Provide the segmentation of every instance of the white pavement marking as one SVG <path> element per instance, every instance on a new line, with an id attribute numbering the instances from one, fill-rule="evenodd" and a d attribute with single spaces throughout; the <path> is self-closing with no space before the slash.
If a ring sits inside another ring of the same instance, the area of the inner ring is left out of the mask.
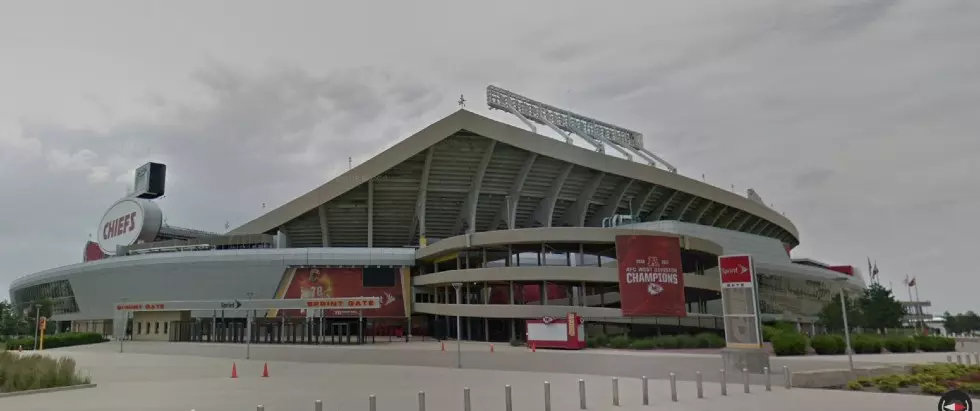
<path id="1" fill-rule="evenodd" d="M 581 377 L 587 381 L 588 410 L 647 411 L 658 410 L 753 410 L 791 406 L 796 411 L 823 411 L 827 409 L 860 409 L 864 411 L 907 409 L 933 409 L 937 400 L 932 397 L 802 389 L 784 390 L 776 384 L 770 393 L 756 387 L 749 395 L 730 389 L 728 397 L 721 397 L 718 383 L 705 383 L 705 399 L 698 400 L 694 383 L 678 381 L 679 402 L 671 403 L 668 381 L 649 380 L 650 406 L 643 407 L 640 379 L 620 378 L 620 407 L 612 406 L 611 379 L 604 376 L 403 366 L 289 362 L 269 361 L 270 378 L 260 378 L 264 361 L 172 355 L 116 353 L 106 351 L 52 350 L 47 354 L 56 356 L 67 355 L 76 359 L 80 368 L 90 373 L 98 388 L 24 397 L 0 399 L 0 409 L 24 411 L 67 409 L 82 411 L 129 411 L 136 408 L 148 411 L 198 410 L 217 411 L 253 410 L 260 403 L 269 411 L 312 409 L 314 400 L 323 400 L 325 410 L 355 410 L 368 408 L 368 395 L 376 395 L 378 411 L 410 411 L 416 409 L 417 393 L 425 390 L 427 411 L 448 411 L 461 409 L 463 387 L 471 387 L 472 411 L 498 411 L 504 409 L 504 385 L 513 386 L 514 410 L 519 411 L 544 410 L 543 381 L 551 382 L 553 410 L 578 410 L 577 380 Z M 239 379 L 229 379 L 232 362 L 237 364 Z"/>

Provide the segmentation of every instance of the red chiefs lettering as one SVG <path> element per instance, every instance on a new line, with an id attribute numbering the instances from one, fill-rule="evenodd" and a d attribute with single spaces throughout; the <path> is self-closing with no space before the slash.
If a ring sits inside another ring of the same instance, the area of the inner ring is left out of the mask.
<path id="1" fill-rule="evenodd" d="M 117 236 L 125 234 L 136 229 L 136 212 L 133 212 L 106 223 L 103 228 L 103 240 L 111 239 Z"/>

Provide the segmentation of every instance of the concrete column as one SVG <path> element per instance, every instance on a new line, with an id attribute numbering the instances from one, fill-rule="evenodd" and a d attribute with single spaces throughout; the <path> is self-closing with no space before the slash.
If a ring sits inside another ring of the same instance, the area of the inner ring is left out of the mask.
<path id="1" fill-rule="evenodd" d="M 374 178 L 368 181 L 368 188 L 367 211 L 367 244 L 368 248 L 373 247 L 373 215 L 374 211 L 373 207 L 374 187 Z"/>

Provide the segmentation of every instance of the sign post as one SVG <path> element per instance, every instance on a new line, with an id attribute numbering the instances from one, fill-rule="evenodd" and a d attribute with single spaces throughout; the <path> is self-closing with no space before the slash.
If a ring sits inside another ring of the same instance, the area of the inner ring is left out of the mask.
<path id="1" fill-rule="evenodd" d="M 461 318 L 458 313 L 458 308 L 457 310 L 456 322 L 457 326 L 457 368 L 461 368 Z M 462 282 L 454 282 L 452 284 L 455 290 L 456 300 L 456 304 L 458 305 L 462 304 L 461 299 L 461 290 Z"/>
<path id="2" fill-rule="evenodd" d="M 43 351 L 44 338 L 47 322 L 47 317 L 40 317 L 39 334 L 38 351 Z"/>
<path id="3" fill-rule="evenodd" d="M 723 360 L 727 369 L 745 369 L 753 373 L 763 373 L 769 366 L 769 354 L 762 349 L 762 336 L 758 297 L 758 278 L 751 255 L 728 255 L 718 257 L 726 347 L 722 352 Z"/>

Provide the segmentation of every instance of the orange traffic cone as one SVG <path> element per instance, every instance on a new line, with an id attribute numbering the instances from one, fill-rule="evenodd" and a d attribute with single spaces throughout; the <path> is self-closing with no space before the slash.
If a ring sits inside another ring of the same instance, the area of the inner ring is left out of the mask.
<path id="1" fill-rule="evenodd" d="M 536 352 L 536 343 L 532 342 L 531 345 L 531 350 L 532 352 Z"/>
<path id="2" fill-rule="evenodd" d="M 445 351 L 445 343 L 443 342 L 441 342 L 441 351 Z"/>
<path id="3" fill-rule="evenodd" d="M 494 344 L 491 343 L 490 346 L 490 352 L 494 352 Z"/>
<path id="4" fill-rule="evenodd" d="M 235 363 L 233 361 L 233 365 L 231 374 L 231 378 L 235 379 L 238 378 L 237 367 Z"/>
<path id="5" fill-rule="evenodd" d="M 268 365 L 265 362 L 262 376 L 262 377 L 266 378 L 269 377 Z"/>

